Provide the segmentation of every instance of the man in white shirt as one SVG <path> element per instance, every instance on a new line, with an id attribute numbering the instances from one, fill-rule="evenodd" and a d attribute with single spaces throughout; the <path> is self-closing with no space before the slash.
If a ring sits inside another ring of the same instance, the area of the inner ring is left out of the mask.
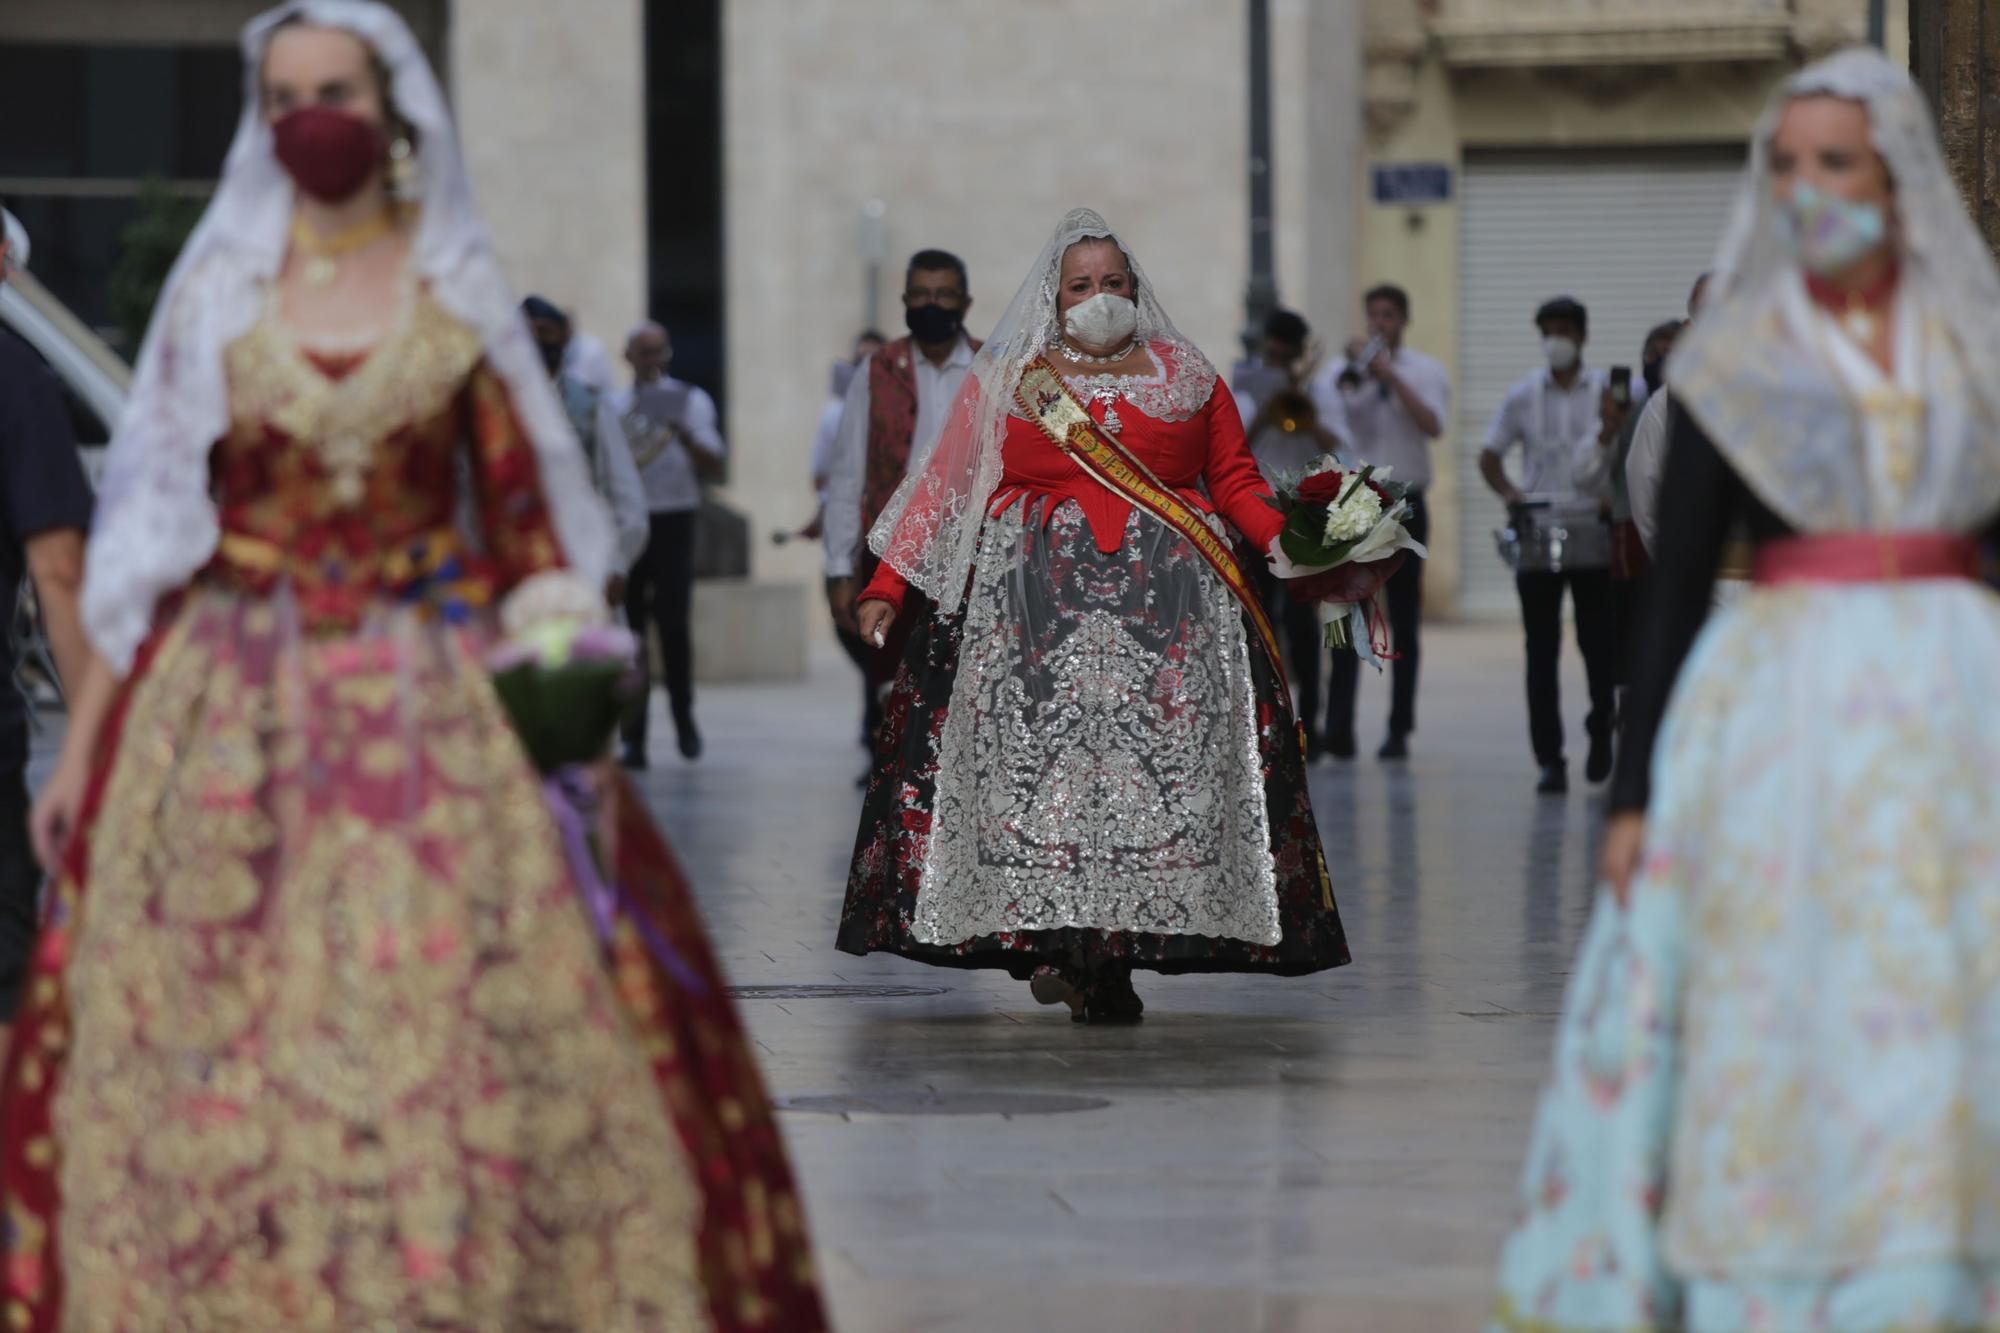
<path id="1" fill-rule="evenodd" d="M 1541 773 L 1539 791 L 1552 794 L 1568 790 L 1559 686 L 1562 597 L 1568 587 L 1590 690 L 1588 779 L 1596 784 L 1612 773 L 1615 714 L 1615 626 L 1610 584 L 1608 523 L 1610 451 L 1600 415 L 1608 378 L 1582 364 L 1582 350 L 1588 334 L 1587 310 L 1571 297 L 1559 297 L 1540 307 L 1535 322 L 1542 335 L 1547 363 L 1512 387 L 1493 421 L 1480 458 L 1482 476 L 1513 511 L 1532 498 L 1573 522 L 1606 524 L 1602 567 L 1516 573 L 1527 645 L 1527 693 L 1532 744 Z M 1508 454 L 1519 451 L 1519 484 L 1510 479 L 1505 465 Z"/>
<path id="2" fill-rule="evenodd" d="M 810 471 L 817 502 L 823 506 L 847 395 L 861 366 L 887 343 L 886 337 L 874 329 L 867 329 L 857 336 L 851 359 L 835 362 L 832 368 L 829 397 L 823 405 L 815 431 L 810 457 Z"/>
<path id="3" fill-rule="evenodd" d="M 607 601 L 622 602 L 629 571 L 643 552 L 649 536 L 648 506 L 642 481 L 609 390 L 593 384 L 567 370 L 575 336 L 568 316 L 543 298 L 530 295 L 522 305 L 545 366 L 550 367 L 556 390 L 591 468 L 594 484 L 611 509 L 616 529 L 619 560 L 606 592 Z"/>
<path id="4" fill-rule="evenodd" d="M 829 468 L 823 519 L 827 598 L 836 626 L 843 636 L 855 636 L 854 605 L 857 591 L 872 577 L 879 562 L 865 546 L 866 536 L 904 478 L 921 470 L 935 449 L 979 344 L 964 332 L 964 319 L 972 304 L 965 264 L 953 254 L 928 248 L 913 255 L 907 267 L 903 301 L 909 336 L 892 341 L 862 364 L 849 386 Z M 859 645 L 878 691 L 890 682 L 910 627 L 922 617 L 905 611 L 885 646 Z"/>
<path id="5" fill-rule="evenodd" d="M 1658 496 L 1671 424 L 1670 395 L 1657 393 L 1647 404 L 1640 417 L 1625 462 L 1625 481 L 1631 517 L 1642 544 L 1649 555 L 1655 550 L 1658 531 Z M 1696 319 L 1705 295 L 1710 275 L 1704 273 L 1696 282 L 1690 294 L 1688 306 L 1689 321 Z"/>
<path id="6" fill-rule="evenodd" d="M 818 506 L 813 521 L 800 535 L 806 538 L 824 538 L 826 496 L 847 395 L 862 366 L 889 341 L 872 328 L 857 336 L 851 359 L 834 363 L 828 401 L 824 404 L 815 433 L 810 459 L 810 472 Z M 843 648 L 861 673 L 864 705 L 862 740 L 864 746 L 872 745 L 872 737 L 879 723 L 881 704 L 873 684 L 868 645 L 857 634 L 835 628 Z"/>
<path id="7" fill-rule="evenodd" d="M 631 629 L 645 644 L 649 626 L 656 624 L 664 661 L 662 667 L 681 754 L 690 761 L 701 756 L 702 742 L 693 717 L 693 677 L 690 629 L 696 521 L 703 499 L 702 481 L 719 476 L 727 457 L 714 401 L 702 388 L 667 376 L 673 349 L 667 329 L 649 321 L 636 326 L 627 339 L 626 357 L 634 373 L 633 388 L 615 395 L 614 403 L 637 462 L 649 506 L 649 540 L 629 580 L 626 607 Z M 646 767 L 647 708 L 635 708 L 624 729 L 624 761 L 630 768 Z"/>
<path id="8" fill-rule="evenodd" d="M 1408 485 L 1411 513 L 1404 523 L 1416 541 L 1427 542 L 1429 528 L 1426 492 L 1433 478 L 1432 443 L 1442 436 L 1450 402 L 1449 374 L 1441 362 L 1403 345 L 1410 317 L 1409 295 L 1399 286 L 1382 283 L 1364 295 L 1364 310 L 1371 338 L 1350 344 L 1345 365 L 1329 367 L 1322 375 L 1322 392 L 1339 395 L 1356 460 L 1388 469 L 1392 480 Z M 1406 759 L 1409 734 L 1415 730 L 1422 611 L 1423 563 L 1412 555 L 1389 581 L 1384 593 L 1396 657 L 1391 668 L 1392 700 L 1385 741 L 1377 753 L 1382 760 Z M 1326 748 L 1338 758 L 1351 758 L 1356 750 L 1353 716 L 1361 659 L 1350 653 L 1335 654 L 1328 703 Z"/>
<path id="9" fill-rule="evenodd" d="M 1325 455 L 1342 453 L 1347 442 L 1337 400 L 1325 406 L 1301 382 L 1311 334 L 1305 319 L 1293 311 L 1278 308 L 1267 317 L 1259 358 L 1236 366 L 1231 387 L 1244 424 L 1248 445 L 1266 483 L 1274 489 L 1288 479 L 1295 479 Z M 1272 623 L 1281 627 L 1297 699 L 1297 716 L 1304 729 L 1309 760 L 1322 751 L 1322 734 L 1317 724 L 1322 659 L 1326 652 L 1316 604 L 1293 598 L 1260 555 L 1244 561 Z"/>

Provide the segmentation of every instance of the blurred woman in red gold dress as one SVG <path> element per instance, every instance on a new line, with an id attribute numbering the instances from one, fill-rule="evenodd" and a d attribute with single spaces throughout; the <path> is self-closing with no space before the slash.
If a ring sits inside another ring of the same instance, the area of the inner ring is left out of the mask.
<path id="1" fill-rule="evenodd" d="M 0 1214 L 8 1329 L 798 1330 L 823 1328 L 800 1207 L 755 1066 L 667 850 L 628 794 L 617 792 L 619 910 L 592 918 L 544 791 L 486 673 L 494 615 L 512 639 L 603 616 L 610 526 L 475 212 L 440 90 L 402 20 L 365 0 L 295 0 L 246 30 L 249 99 L 218 193 L 165 289 L 111 456 L 89 550 L 83 613 L 98 655 L 33 827 L 56 877 L 0 1103 Z"/>

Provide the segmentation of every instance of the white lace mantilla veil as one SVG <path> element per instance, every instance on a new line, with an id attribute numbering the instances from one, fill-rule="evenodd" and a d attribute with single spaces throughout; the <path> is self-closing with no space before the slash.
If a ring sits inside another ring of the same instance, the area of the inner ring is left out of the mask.
<path id="1" fill-rule="evenodd" d="M 1831 454 L 1851 443 L 1852 430 L 1813 405 L 1814 398 L 1832 402 L 1817 360 L 1781 351 L 1785 291 L 1800 282 L 1800 271 L 1769 183 L 1770 142 L 1786 104 L 1797 97 L 1828 95 L 1861 103 L 1868 115 L 1872 139 L 1893 177 L 1901 246 L 1902 292 L 1944 336 L 1942 350 L 1957 364 L 1927 367 L 1926 380 L 1962 396 L 1973 430 L 1958 433 L 1972 445 L 1948 467 L 1935 467 L 1923 486 L 1902 505 L 1902 518 L 1929 526 L 1964 527 L 1988 517 L 2000 499 L 2000 271 L 1965 208 L 1944 161 L 1935 124 L 1923 97 L 1908 73 L 1868 46 L 1839 52 L 1792 75 L 1775 92 L 1754 130 L 1748 163 L 1714 267 L 1710 302 L 1683 338 L 1667 368 L 1670 388 L 1761 498 L 1802 532 L 1851 525 L 1868 507 L 1833 479 L 1863 477 L 1863 469 L 1837 466 Z M 1782 394 L 1795 410 L 1774 412 L 1774 399 Z"/>
<path id="2" fill-rule="evenodd" d="M 1097 212 L 1081 207 L 1064 215 L 976 358 L 926 467 L 903 481 L 869 535 L 871 548 L 945 612 L 955 611 L 962 602 L 987 507 L 1002 474 L 1001 447 L 1022 371 L 1058 337 L 1057 288 L 1062 256 L 1077 240 L 1110 239 L 1125 253 L 1136 289 L 1138 309 L 1137 337 L 1156 346 L 1169 376 L 1198 375 L 1214 382 L 1214 366 L 1172 325 L 1135 256 Z"/>
<path id="3" fill-rule="evenodd" d="M 556 533 L 572 571 L 598 588 L 612 565 L 612 525 L 505 279 L 477 208 L 442 91 L 415 37 L 395 11 L 371 0 L 292 0 L 252 21 L 244 30 L 245 92 L 242 117 L 213 200 L 170 273 L 138 358 L 132 390 L 110 446 L 88 547 L 81 613 L 92 644 L 122 675 L 150 628 L 158 597 L 186 583 L 209 560 L 219 540 L 219 519 L 209 492 L 209 452 L 231 421 L 223 351 L 255 322 L 264 307 L 264 284 L 276 274 L 286 251 L 294 188 L 274 155 L 273 135 L 259 113 L 258 76 L 267 42 L 276 26 L 293 17 L 354 33 L 368 44 L 390 74 L 390 100 L 417 132 L 417 225 L 409 264 L 437 302 L 478 335 L 532 442 Z"/>

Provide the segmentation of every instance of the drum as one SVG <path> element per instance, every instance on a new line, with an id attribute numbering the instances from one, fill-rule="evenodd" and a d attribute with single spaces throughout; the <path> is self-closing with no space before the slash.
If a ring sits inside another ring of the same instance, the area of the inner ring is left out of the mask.
<path id="1" fill-rule="evenodd" d="M 1510 526 L 1494 533 L 1499 556 L 1517 573 L 1556 573 L 1576 571 L 1608 570 L 1612 563 L 1612 534 L 1610 525 L 1597 506 L 1585 503 L 1533 499 L 1510 511 Z"/>

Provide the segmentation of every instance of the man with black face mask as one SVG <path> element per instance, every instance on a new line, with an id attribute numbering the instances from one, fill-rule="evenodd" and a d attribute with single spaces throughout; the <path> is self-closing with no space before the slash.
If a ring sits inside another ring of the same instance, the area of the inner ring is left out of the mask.
<path id="1" fill-rule="evenodd" d="M 872 576 L 879 561 L 866 549 L 866 535 L 905 477 L 921 469 L 934 449 L 980 343 L 963 331 L 972 302 L 964 263 L 949 252 L 930 248 L 916 253 L 908 264 L 903 300 L 909 335 L 886 345 L 863 363 L 849 385 L 829 468 L 823 522 L 828 600 L 837 628 L 853 633 L 855 590 Z M 903 614 L 888 643 L 873 652 L 872 682 L 879 689 L 892 681 L 901 644 L 920 615 Z"/>

